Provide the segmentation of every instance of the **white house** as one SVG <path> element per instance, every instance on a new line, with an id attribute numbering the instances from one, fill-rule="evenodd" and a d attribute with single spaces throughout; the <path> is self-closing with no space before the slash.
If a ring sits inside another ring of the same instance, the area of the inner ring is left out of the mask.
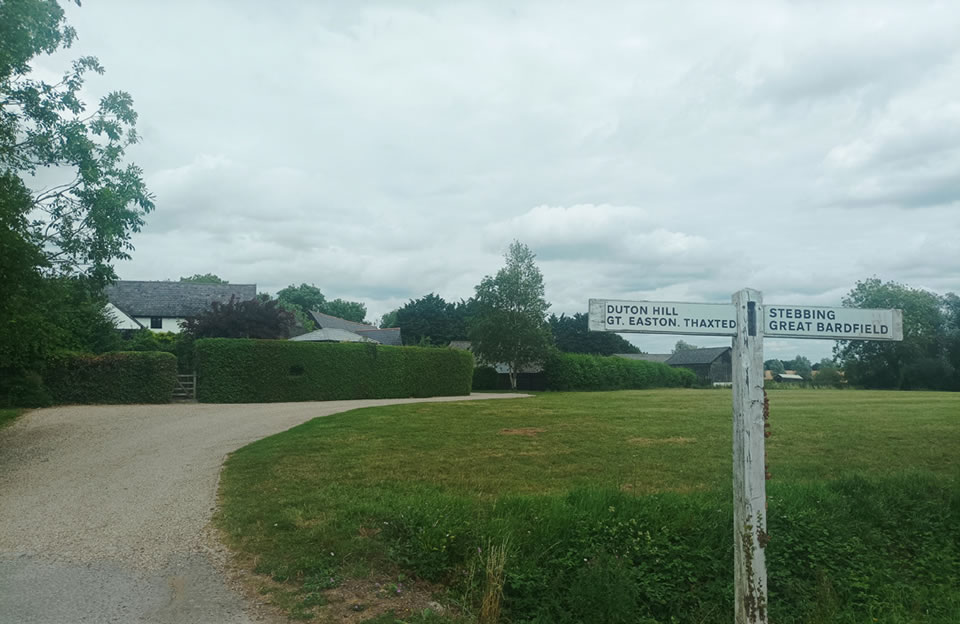
<path id="1" fill-rule="evenodd" d="M 113 317 L 119 329 L 133 329 L 148 328 L 156 332 L 170 332 L 179 333 L 181 329 L 179 323 L 187 318 L 196 316 L 207 310 L 213 302 L 228 303 L 233 296 L 239 301 L 254 299 L 256 295 L 256 284 L 219 284 L 164 281 L 117 281 L 104 288 L 108 300 L 107 313 Z"/>

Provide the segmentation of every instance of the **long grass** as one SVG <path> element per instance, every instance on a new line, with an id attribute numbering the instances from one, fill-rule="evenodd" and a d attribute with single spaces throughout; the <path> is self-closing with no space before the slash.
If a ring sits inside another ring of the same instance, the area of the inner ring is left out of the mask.
<path id="1" fill-rule="evenodd" d="M 222 509 L 217 518 L 234 546 L 256 558 L 261 572 L 297 586 L 335 570 L 348 576 L 370 570 L 403 571 L 446 584 L 455 595 L 474 596 L 461 607 L 481 617 L 487 573 L 468 575 L 480 548 L 510 542 L 503 563 L 499 620 L 507 622 L 611 622 L 728 621 L 732 606 L 732 514 L 730 508 L 730 394 L 725 391 L 655 391 L 540 395 L 532 399 L 451 404 L 420 404 L 363 410 L 314 421 L 241 449 L 229 459 L 221 483 Z M 779 622 L 960 622 L 960 528 L 960 394 L 782 390 L 771 395 L 769 513 L 771 612 Z"/>

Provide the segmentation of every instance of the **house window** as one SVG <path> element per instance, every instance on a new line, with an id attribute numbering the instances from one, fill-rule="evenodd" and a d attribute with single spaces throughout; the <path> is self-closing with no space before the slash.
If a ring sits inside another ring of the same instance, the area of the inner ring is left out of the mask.
<path id="1" fill-rule="evenodd" d="M 151 317 L 150 322 L 150 329 L 162 329 L 162 317 Z"/>

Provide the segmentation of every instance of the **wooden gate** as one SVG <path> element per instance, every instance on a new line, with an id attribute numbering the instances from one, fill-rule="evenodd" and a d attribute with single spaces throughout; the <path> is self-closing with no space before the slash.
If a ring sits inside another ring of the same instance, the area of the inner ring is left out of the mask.
<path id="1" fill-rule="evenodd" d="M 191 400 L 196 398 L 196 373 L 190 374 L 177 374 L 177 382 L 173 392 L 173 399 L 180 399 Z"/>

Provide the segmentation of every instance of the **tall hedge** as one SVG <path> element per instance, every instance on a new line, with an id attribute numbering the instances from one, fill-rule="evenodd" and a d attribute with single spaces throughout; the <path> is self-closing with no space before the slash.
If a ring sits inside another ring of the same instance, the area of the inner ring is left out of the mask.
<path id="1" fill-rule="evenodd" d="M 543 363 L 547 389 L 559 391 L 638 389 L 668 387 L 690 387 L 696 383 L 696 375 L 687 368 L 674 368 L 665 364 L 610 356 L 599 356 L 565 353 L 554 353 Z"/>
<path id="2" fill-rule="evenodd" d="M 97 355 L 69 352 L 53 354 L 48 360 L 43 375 L 43 381 L 55 404 L 104 404 L 167 403 L 171 401 L 177 374 L 177 358 L 171 354 L 163 352 L 113 352 Z"/>
<path id="3" fill-rule="evenodd" d="M 359 343 L 316 343 L 292 341 L 212 338 L 196 340 L 195 351 L 197 366 L 197 399 L 201 402 L 229 403 L 334 400 L 372 398 L 392 398 L 466 395 L 470 393 L 474 362 L 470 352 L 451 349 L 383 346 Z"/>

